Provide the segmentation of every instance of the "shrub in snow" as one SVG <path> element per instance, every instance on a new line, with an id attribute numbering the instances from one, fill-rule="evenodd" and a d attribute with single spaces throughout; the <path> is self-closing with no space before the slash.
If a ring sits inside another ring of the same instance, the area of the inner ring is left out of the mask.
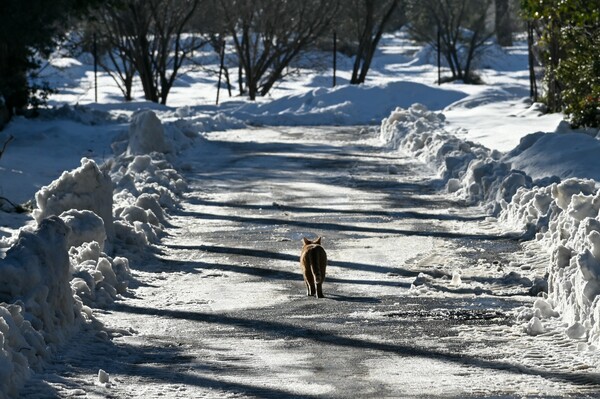
<path id="1" fill-rule="evenodd" d="M 153 152 L 164 153 L 172 152 L 172 148 L 165 140 L 165 134 L 164 129 L 160 120 L 152 110 L 143 110 L 133 115 L 129 130 L 129 141 L 126 154 L 131 155 L 148 154 Z"/>
<path id="2" fill-rule="evenodd" d="M 48 186 L 42 187 L 35 195 L 38 209 L 34 210 L 33 215 L 38 223 L 50 215 L 59 215 L 64 212 L 72 209 L 81 210 L 88 210 L 93 212 L 103 219 L 107 238 L 111 240 L 114 235 L 112 211 L 113 201 L 113 186 L 110 176 L 105 172 L 101 171 L 93 160 L 82 158 L 80 167 L 70 172 L 65 172 Z"/>

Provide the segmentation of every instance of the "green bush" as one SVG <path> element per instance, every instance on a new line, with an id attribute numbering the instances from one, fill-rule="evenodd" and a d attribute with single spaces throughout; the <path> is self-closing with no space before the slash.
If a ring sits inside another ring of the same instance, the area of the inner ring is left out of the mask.
<path id="1" fill-rule="evenodd" d="M 566 56 L 561 60 L 557 69 L 557 77 L 563 86 L 562 95 L 564 111 L 572 125 L 587 127 L 600 127 L 600 29 L 596 28 L 594 33 L 584 29 L 570 27 L 565 29 L 564 35 L 569 38 L 569 44 L 566 48 Z"/>
<path id="2" fill-rule="evenodd" d="M 544 97 L 550 108 L 555 111 L 562 110 L 574 127 L 600 127 L 600 0 L 522 0 L 522 7 L 525 17 L 536 22 L 541 32 L 540 48 L 544 59 L 546 92 Z"/>

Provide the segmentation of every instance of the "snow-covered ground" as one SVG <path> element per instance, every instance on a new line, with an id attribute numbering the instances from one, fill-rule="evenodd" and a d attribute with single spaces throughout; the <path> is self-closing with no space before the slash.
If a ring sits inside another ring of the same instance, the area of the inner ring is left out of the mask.
<path id="1" fill-rule="evenodd" d="M 382 151 L 392 148 L 408 153 L 437 168 L 447 196 L 485 205 L 491 220 L 542 244 L 552 261 L 548 266 L 548 293 L 519 315 L 524 331 L 532 335 L 562 331 L 576 341 L 574 348 L 595 350 L 600 343 L 600 230 L 598 182 L 600 178 L 597 131 L 573 132 L 562 121 L 561 115 L 545 115 L 541 105 L 529 103 L 526 49 L 522 43 L 506 50 L 492 48 L 480 62 L 485 85 L 435 84 L 436 72 L 429 49 L 416 46 L 401 32 L 384 38 L 365 86 L 348 86 L 350 60 L 341 58 L 337 87 L 331 89 L 331 70 L 308 70 L 279 84 L 270 96 L 252 104 L 238 97 L 224 98 L 220 106 L 213 105 L 216 94 L 216 77 L 191 66 L 181 77 L 169 97 L 169 107 L 145 102 L 137 91 L 133 103 L 122 103 L 116 86 L 106 74 L 99 75 L 99 103 L 93 103 L 93 76 L 89 56 L 76 59 L 56 55 L 41 75 L 61 91 L 49 100 L 53 109 L 43 111 L 39 119 L 16 118 L 0 135 L 0 144 L 13 137 L 0 161 L 0 195 L 18 205 L 29 201 L 37 207 L 33 214 L 0 212 L 0 246 L 2 251 L 0 289 L 0 342 L 0 394 L 14 396 L 32 371 L 42 370 L 46 360 L 78 330 L 93 326 L 94 311 L 126 296 L 134 282 L 129 268 L 164 235 L 169 211 L 175 209 L 186 186 L 180 174 L 199 165 L 185 150 L 192 146 L 210 148 L 212 162 L 218 162 L 219 144 L 205 140 L 205 133 L 256 125 L 370 125 L 381 129 Z M 12 205 L 4 200 L 2 208 L 11 212 Z M 197 55 L 205 59 L 215 58 L 209 53 Z"/>

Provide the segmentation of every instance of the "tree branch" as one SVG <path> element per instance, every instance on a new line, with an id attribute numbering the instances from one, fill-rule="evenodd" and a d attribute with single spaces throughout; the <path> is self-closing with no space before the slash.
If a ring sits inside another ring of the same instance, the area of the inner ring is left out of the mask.
<path id="1" fill-rule="evenodd" d="M 10 135 L 3 145 L 2 150 L 0 150 L 0 159 L 1 159 L 9 143 L 14 140 L 14 136 Z"/>

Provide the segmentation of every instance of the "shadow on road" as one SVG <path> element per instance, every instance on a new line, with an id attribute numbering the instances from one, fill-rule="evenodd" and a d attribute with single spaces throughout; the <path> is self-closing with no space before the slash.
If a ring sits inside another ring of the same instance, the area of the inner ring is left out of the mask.
<path id="1" fill-rule="evenodd" d="M 309 228 L 313 230 L 325 230 L 339 232 L 343 232 L 383 234 L 407 236 L 433 237 L 442 238 L 473 240 L 486 240 L 490 241 L 505 240 L 516 240 L 520 239 L 521 235 L 507 234 L 503 235 L 485 234 L 469 234 L 457 232 L 439 231 L 425 231 L 398 229 L 396 228 L 372 227 L 326 222 L 311 221 L 258 217 L 251 217 L 235 215 L 219 215 L 201 212 L 182 211 L 178 211 L 177 214 L 182 216 L 207 220 L 220 220 L 243 224 L 251 224 L 271 226 L 291 226 L 305 228 Z"/>
<path id="2" fill-rule="evenodd" d="M 329 346 L 378 351 L 403 356 L 410 356 L 430 358 L 466 366 L 503 371 L 510 373 L 533 375 L 553 380 L 569 382 L 577 385 L 600 384 L 600 374 L 588 374 L 569 372 L 546 371 L 523 367 L 516 368 L 514 364 L 496 360 L 477 358 L 459 353 L 455 353 L 402 344 L 372 341 L 364 338 L 348 337 L 325 330 L 269 320 L 250 319 L 224 314 L 215 314 L 190 311 L 163 309 L 158 309 L 132 306 L 124 303 L 120 303 L 115 306 L 116 311 L 176 319 L 182 319 L 202 323 L 232 326 L 238 328 L 261 334 L 272 339 L 304 339 Z"/>
<path id="3" fill-rule="evenodd" d="M 295 255 L 252 248 L 246 248 L 230 247 L 199 244 L 201 245 L 169 245 L 168 247 L 174 249 L 194 250 L 220 254 L 237 255 L 294 262 L 294 265 L 297 265 L 299 261 L 299 253 Z M 418 275 L 418 272 L 405 269 L 396 266 L 392 267 L 353 262 L 341 261 L 337 261 L 332 259 L 328 259 L 328 265 L 338 267 L 371 272 L 386 273 L 393 273 L 407 277 L 414 277 Z M 226 265 L 221 265 L 224 267 L 243 268 L 246 266 Z"/>
<path id="4" fill-rule="evenodd" d="M 421 220 L 440 220 L 444 221 L 448 220 L 461 221 L 477 221 L 484 220 L 486 216 L 462 216 L 460 215 L 427 213 L 414 211 L 396 211 L 345 209 L 328 208 L 318 207 L 309 207 L 293 206 L 274 203 L 272 204 L 246 204 L 231 202 L 225 202 L 195 198 L 191 198 L 185 201 L 193 205 L 211 206 L 223 208 L 234 208 L 248 210 L 276 211 L 298 213 L 331 214 L 360 215 L 358 216 L 373 216 L 390 217 L 398 219 L 407 218 Z"/>

